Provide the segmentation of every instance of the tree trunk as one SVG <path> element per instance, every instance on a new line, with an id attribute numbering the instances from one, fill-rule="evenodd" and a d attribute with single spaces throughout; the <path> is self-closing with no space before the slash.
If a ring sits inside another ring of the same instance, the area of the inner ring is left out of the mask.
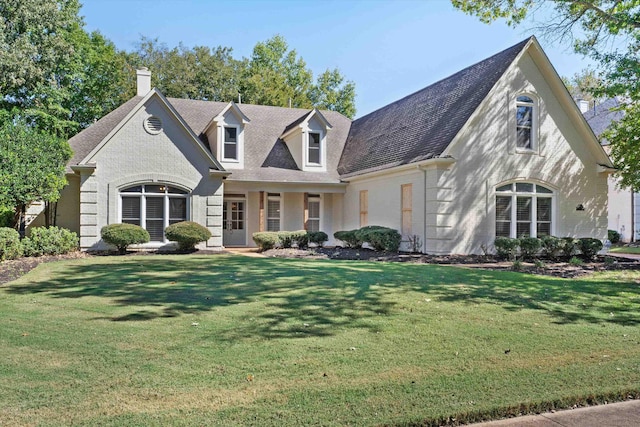
<path id="1" fill-rule="evenodd" d="M 26 206 L 27 205 L 23 204 L 19 206 L 19 225 L 18 229 L 20 236 L 21 240 L 25 237 L 26 233 Z"/>

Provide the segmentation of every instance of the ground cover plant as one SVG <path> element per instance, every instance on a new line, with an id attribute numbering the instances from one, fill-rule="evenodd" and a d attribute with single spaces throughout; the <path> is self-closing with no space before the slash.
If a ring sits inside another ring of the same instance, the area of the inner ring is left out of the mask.
<path id="1" fill-rule="evenodd" d="M 0 348 L 0 425 L 9 425 L 379 425 L 438 425 L 452 419 L 471 421 L 503 415 L 638 395 L 640 380 L 640 272 L 608 272 L 573 280 L 443 266 L 394 263 L 255 258 L 225 255 L 203 256 L 160 255 L 156 256 L 94 257 L 43 264 L 18 280 L 0 286 Z"/>

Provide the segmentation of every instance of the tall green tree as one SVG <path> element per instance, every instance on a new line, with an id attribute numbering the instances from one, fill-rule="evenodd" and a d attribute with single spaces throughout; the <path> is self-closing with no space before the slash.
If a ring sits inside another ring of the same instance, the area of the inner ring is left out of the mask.
<path id="1" fill-rule="evenodd" d="M 10 206 L 15 207 L 14 225 L 22 224 L 22 233 L 24 233 L 24 213 L 27 206 L 35 201 L 55 202 L 59 198 L 61 189 L 66 185 L 65 168 L 72 154 L 69 144 L 63 139 L 36 128 L 21 119 L 10 118 L 4 113 L 0 125 L 0 206 Z"/>
<path id="2" fill-rule="evenodd" d="M 314 106 L 323 109 L 337 111 L 350 118 L 354 117 L 356 112 L 355 103 L 355 84 L 350 81 L 346 81 L 338 70 L 327 70 L 318 77 L 316 84 L 309 90 L 309 98 Z"/>
<path id="3" fill-rule="evenodd" d="M 594 93 L 600 91 L 603 86 L 603 82 L 594 69 L 585 69 L 578 73 L 576 73 L 570 78 L 564 77 L 562 78 L 563 82 L 574 99 L 582 99 L 591 103 L 595 102 L 598 103 L 604 100 L 601 96 L 595 96 Z"/>
<path id="4" fill-rule="evenodd" d="M 618 168 L 622 185 L 640 192 L 640 109 L 637 105 L 640 101 L 640 1 L 634 0 L 451 0 L 454 6 L 469 14 L 476 16 L 483 22 L 488 23 L 504 18 L 509 25 L 516 26 L 541 16 L 543 22 L 535 28 L 545 36 L 572 45 L 575 51 L 592 58 L 599 64 L 598 71 L 603 83 L 601 87 L 591 91 L 595 96 L 612 97 L 617 95 L 622 102 L 621 108 L 625 114 L 624 119 L 613 124 L 604 136 L 612 145 L 611 157 Z"/>

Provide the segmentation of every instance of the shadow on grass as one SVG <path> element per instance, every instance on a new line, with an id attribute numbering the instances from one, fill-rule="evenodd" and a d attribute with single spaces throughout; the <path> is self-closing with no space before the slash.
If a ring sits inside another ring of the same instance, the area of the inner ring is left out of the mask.
<path id="1" fill-rule="evenodd" d="M 502 272 L 475 270 L 429 265 L 412 265 L 395 263 L 316 261 L 251 258 L 238 256 L 207 256 L 161 257 L 100 258 L 93 262 L 65 263 L 63 269 L 52 269 L 49 280 L 14 284 L 0 290 L 13 294 L 32 294 L 45 293 L 52 298 L 76 298 L 91 297 L 106 298 L 108 304 L 131 308 L 130 314 L 106 318 L 113 321 L 142 321 L 211 311 L 221 307 L 250 303 L 263 303 L 267 308 L 257 310 L 241 322 L 224 338 L 239 339 L 254 336 L 287 338 L 331 335 L 340 327 L 373 329 L 375 322 L 367 322 L 370 318 L 392 314 L 396 305 L 387 298 L 388 294 L 402 290 L 422 292 L 440 301 L 474 305 L 480 303 L 494 303 L 512 312 L 525 309 L 542 310 L 562 324 L 580 322 L 640 325 L 640 288 L 634 281 L 622 282 L 590 279 L 570 280 Z"/>

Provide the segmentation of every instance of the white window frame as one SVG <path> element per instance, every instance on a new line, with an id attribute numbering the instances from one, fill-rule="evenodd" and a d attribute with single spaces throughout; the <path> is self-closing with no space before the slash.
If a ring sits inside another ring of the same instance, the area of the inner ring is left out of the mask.
<path id="1" fill-rule="evenodd" d="M 228 162 L 232 162 L 239 163 L 240 155 L 240 127 L 233 125 L 223 125 L 222 128 L 221 161 Z M 232 143 L 226 141 L 226 130 L 227 128 L 231 129 L 235 129 L 236 133 L 236 139 L 235 143 L 236 153 L 236 157 L 232 158 L 226 157 L 226 151 L 225 146 Z"/>
<path id="2" fill-rule="evenodd" d="M 510 228 L 510 233 L 509 237 L 514 238 L 522 237 L 517 235 L 517 201 L 518 197 L 524 198 L 531 197 L 531 216 L 529 237 L 537 237 L 537 202 L 539 198 L 551 199 L 551 214 L 550 231 L 549 235 L 555 235 L 557 206 L 556 199 L 556 191 L 548 185 L 529 181 L 518 181 L 516 182 L 504 183 L 497 186 L 494 197 L 494 205 L 495 209 L 494 220 L 494 234 L 497 238 L 497 229 L 495 226 L 497 222 L 497 208 L 496 197 L 511 197 Z M 516 191 L 516 184 L 529 184 L 533 186 L 533 191 Z M 537 185 L 552 191 L 552 193 L 537 192 Z M 499 188 L 507 185 L 511 185 L 511 189 L 498 191 Z"/>
<path id="3" fill-rule="evenodd" d="M 323 135 L 321 131 L 309 130 L 306 135 L 306 161 L 307 165 L 312 166 L 321 166 L 324 164 L 323 159 L 324 150 L 323 143 Z M 310 159 L 310 152 L 312 148 L 310 143 L 312 134 L 318 135 L 318 162 L 312 162 Z"/>
<path id="4" fill-rule="evenodd" d="M 267 193 L 266 198 L 266 231 L 282 231 L 282 197 L 281 193 L 276 193 L 279 195 L 271 194 Z M 277 201 L 279 205 L 278 213 L 277 217 L 269 215 L 269 201 Z M 278 230 L 269 230 L 269 220 L 278 220 Z"/>
<path id="5" fill-rule="evenodd" d="M 317 221 L 318 225 L 318 231 L 322 231 L 322 210 L 323 208 L 322 195 L 314 195 L 308 197 L 307 202 L 307 212 L 308 210 L 307 226 L 308 228 L 309 221 Z M 311 217 L 311 211 L 309 208 L 310 203 L 318 203 L 318 217 Z"/>
<path id="6" fill-rule="evenodd" d="M 122 215 L 123 198 L 133 198 L 138 197 L 140 200 L 140 210 L 139 215 L 141 228 L 146 229 L 146 201 L 147 197 L 164 197 L 163 206 L 163 230 L 170 225 L 170 210 L 169 199 L 174 198 L 181 198 L 185 199 L 185 216 L 184 221 L 189 220 L 190 216 L 190 195 L 188 190 L 175 185 L 171 185 L 160 183 L 146 183 L 142 184 L 132 184 L 123 186 L 119 190 L 118 220 L 121 224 L 123 220 Z M 164 192 L 146 192 L 146 185 L 153 186 L 160 186 L 164 187 Z M 138 186 L 142 187 L 140 192 L 125 192 L 124 190 Z M 169 193 L 169 187 L 171 187 L 185 192 L 187 194 Z M 159 241 L 155 240 L 149 242 L 151 243 L 168 243 L 163 231 L 163 240 Z"/>
<path id="7" fill-rule="evenodd" d="M 538 102 L 537 97 L 529 93 L 521 93 L 516 96 L 515 121 L 515 143 L 516 151 L 522 153 L 534 153 L 538 151 Z M 517 115 L 518 107 L 531 107 L 531 114 L 530 141 L 530 148 L 522 147 L 518 146 L 518 128 L 519 130 Z M 530 99 L 530 101 L 520 101 L 521 96 Z"/>

